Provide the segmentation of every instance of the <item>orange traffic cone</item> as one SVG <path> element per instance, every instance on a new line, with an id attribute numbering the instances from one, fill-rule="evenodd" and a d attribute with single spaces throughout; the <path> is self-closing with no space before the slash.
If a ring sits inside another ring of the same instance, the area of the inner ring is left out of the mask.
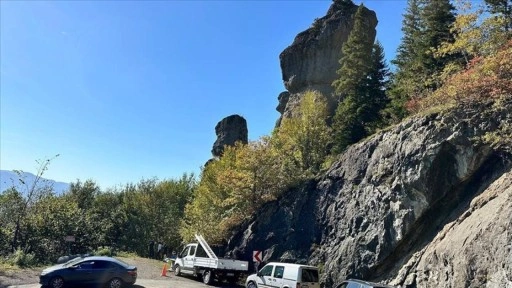
<path id="1" fill-rule="evenodd" d="M 166 273 L 167 271 L 166 267 L 167 269 L 167 263 L 164 263 L 164 265 L 162 271 L 161 276 L 163 276 L 167 277 Z"/>

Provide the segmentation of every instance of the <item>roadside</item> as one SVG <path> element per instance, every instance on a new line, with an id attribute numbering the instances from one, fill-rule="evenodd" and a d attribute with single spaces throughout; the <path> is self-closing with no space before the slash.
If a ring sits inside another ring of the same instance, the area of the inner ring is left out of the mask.
<path id="1" fill-rule="evenodd" d="M 129 264 L 136 266 L 138 274 L 137 281 L 133 287 L 138 288 L 150 287 L 159 288 L 200 288 L 211 287 L 206 285 L 192 277 L 176 277 L 173 272 L 167 271 L 167 276 L 161 276 L 165 262 L 152 259 L 137 257 L 115 257 Z M 25 288 L 39 288 L 39 275 L 42 270 L 48 266 L 43 267 L 20 269 L 0 269 L 0 288 L 14 287 Z M 223 283 L 215 283 L 213 287 L 224 288 L 237 288 L 244 286 L 230 285 Z M 167 263 L 167 268 L 169 267 Z"/>

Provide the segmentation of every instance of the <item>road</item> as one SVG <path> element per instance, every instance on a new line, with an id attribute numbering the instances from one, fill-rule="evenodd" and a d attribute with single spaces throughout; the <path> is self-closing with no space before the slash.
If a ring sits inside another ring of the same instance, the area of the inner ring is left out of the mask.
<path id="1" fill-rule="evenodd" d="M 206 285 L 199 281 L 195 278 L 189 277 L 177 277 L 173 275 L 172 276 L 164 277 L 160 280 L 148 279 L 137 279 L 136 283 L 131 288 L 204 288 L 208 287 L 215 288 L 241 288 L 244 286 L 225 284 L 227 283 L 220 283 L 214 282 L 214 284 L 210 286 Z M 29 284 L 25 285 L 8 286 L 8 288 L 41 288 L 41 285 L 37 284 Z"/>

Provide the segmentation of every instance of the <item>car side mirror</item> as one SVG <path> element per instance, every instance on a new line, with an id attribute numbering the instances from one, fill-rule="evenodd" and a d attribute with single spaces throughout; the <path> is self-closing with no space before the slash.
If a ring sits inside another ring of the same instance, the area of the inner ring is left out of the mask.
<path id="1" fill-rule="evenodd" d="M 257 276 L 259 277 L 263 276 L 261 272 L 257 272 Z"/>

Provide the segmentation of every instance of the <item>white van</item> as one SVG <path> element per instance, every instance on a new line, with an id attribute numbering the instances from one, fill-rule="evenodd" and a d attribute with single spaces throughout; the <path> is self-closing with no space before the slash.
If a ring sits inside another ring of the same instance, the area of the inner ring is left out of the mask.
<path id="1" fill-rule="evenodd" d="M 318 269 L 313 266 L 285 263 L 271 262 L 264 266 L 257 274 L 249 275 L 246 281 L 246 287 L 251 288 L 320 288 Z"/>

